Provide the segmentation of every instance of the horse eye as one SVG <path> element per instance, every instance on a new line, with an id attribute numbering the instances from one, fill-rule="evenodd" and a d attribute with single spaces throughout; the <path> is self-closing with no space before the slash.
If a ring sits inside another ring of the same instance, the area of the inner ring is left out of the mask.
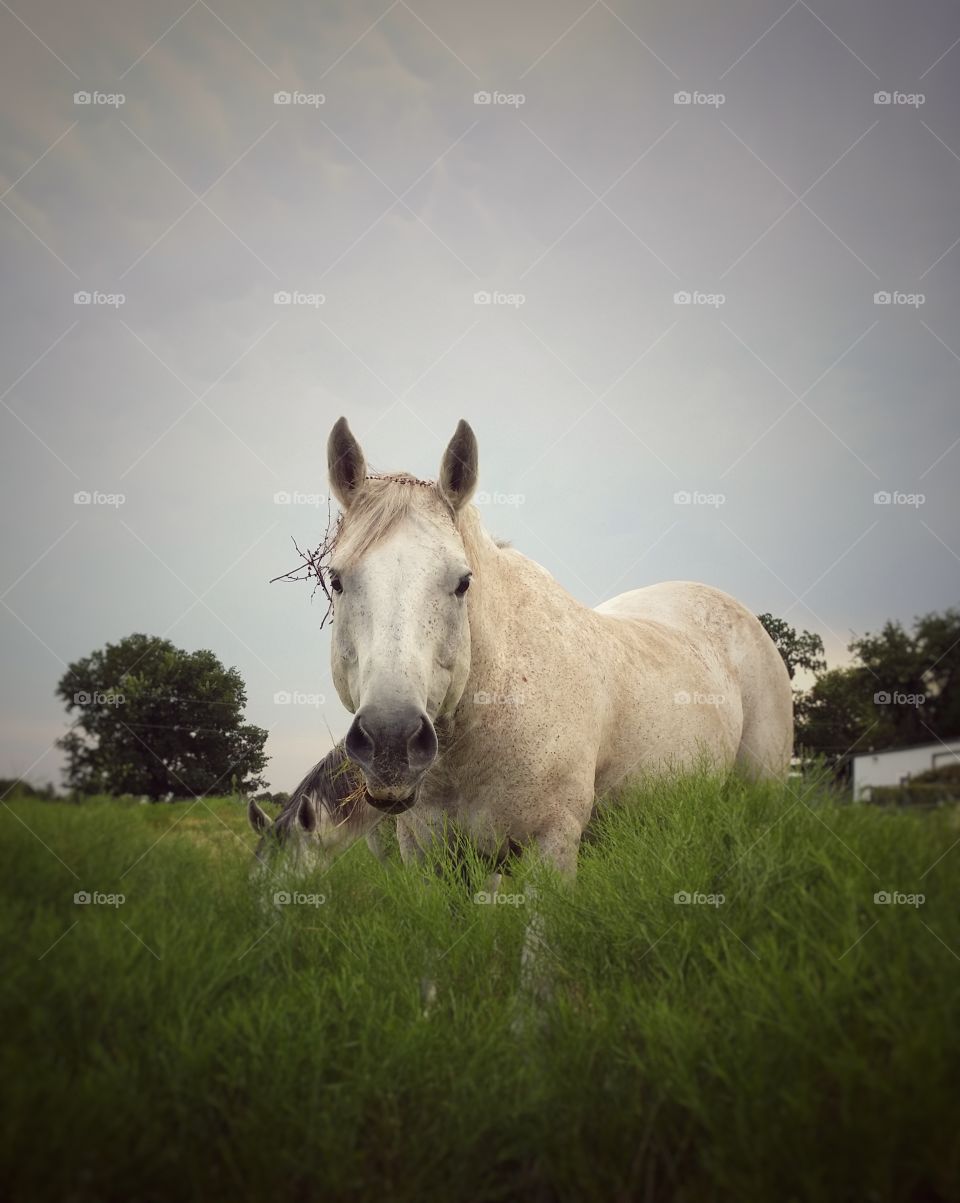
<path id="1" fill-rule="evenodd" d="M 455 592 L 456 596 L 461 597 L 464 595 L 469 587 L 471 578 L 469 574 L 462 577 Z"/>
<path id="2" fill-rule="evenodd" d="M 342 583 L 339 575 L 331 573 L 330 578 L 330 584 L 333 591 L 337 594 L 341 594 L 343 591 Z"/>

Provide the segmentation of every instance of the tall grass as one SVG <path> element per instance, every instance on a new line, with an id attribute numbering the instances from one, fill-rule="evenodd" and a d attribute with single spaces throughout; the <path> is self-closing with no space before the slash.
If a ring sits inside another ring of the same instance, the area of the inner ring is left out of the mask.
<path id="1" fill-rule="evenodd" d="M 236 802 L 160 805 L 21 803 L 0 811 L 3 939 L 0 1194 L 23 1201 L 400 1200 L 950 1200 L 960 1197 L 958 1121 L 960 962 L 957 811 L 885 814 L 792 787 L 751 786 L 702 777 L 652 786 L 604 817 L 584 850 L 575 891 L 538 881 L 554 992 L 535 1023 L 517 996 L 530 883 L 520 873 L 500 887 L 516 904 L 477 904 L 472 897 L 484 884 L 378 864 L 361 845 L 312 879 L 249 884 L 249 835 Z M 429 972 L 438 982 L 437 1005 L 424 1019 L 418 979 Z M 79 890 L 124 896 L 123 903 L 74 904 Z M 875 904 L 877 891 L 926 896 L 922 903 Z M 300 902 L 270 906 L 273 892 L 296 889 Z"/>

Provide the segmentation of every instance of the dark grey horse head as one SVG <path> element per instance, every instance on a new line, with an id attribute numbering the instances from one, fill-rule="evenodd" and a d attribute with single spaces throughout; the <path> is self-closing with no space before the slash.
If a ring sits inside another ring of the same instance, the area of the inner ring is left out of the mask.
<path id="1" fill-rule="evenodd" d="M 307 774 L 294 790 L 279 816 L 272 822 L 253 797 L 248 802 L 248 816 L 251 826 L 261 837 L 255 851 L 254 873 L 283 869 L 305 874 L 330 862 L 339 850 L 356 840 L 363 824 L 366 805 L 363 799 L 363 778 L 358 767 L 350 761 L 340 742 Z"/>

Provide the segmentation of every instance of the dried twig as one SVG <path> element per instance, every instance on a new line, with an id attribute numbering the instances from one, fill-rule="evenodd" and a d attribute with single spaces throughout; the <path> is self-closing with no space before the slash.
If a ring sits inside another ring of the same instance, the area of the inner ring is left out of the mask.
<path id="1" fill-rule="evenodd" d="M 294 547 L 302 562 L 293 569 L 272 579 L 270 583 L 278 581 L 302 581 L 313 580 L 314 586 L 311 596 L 311 601 L 319 586 L 327 600 L 327 607 L 320 625 L 321 629 L 332 615 L 333 609 L 333 598 L 326 579 L 329 569 L 329 561 L 339 536 L 342 520 L 341 514 L 333 519 L 328 498 L 328 521 L 323 540 L 315 549 L 302 550 L 291 535 Z"/>

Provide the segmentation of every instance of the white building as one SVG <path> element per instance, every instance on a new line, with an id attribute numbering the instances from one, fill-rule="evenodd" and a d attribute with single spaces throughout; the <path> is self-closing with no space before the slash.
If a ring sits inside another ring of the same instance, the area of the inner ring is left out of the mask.
<path id="1" fill-rule="evenodd" d="M 853 757 L 853 799 L 858 800 L 868 799 L 873 786 L 895 786 L 903 784 L 922 772 L 954 762 L 960 762 L 960 737 L 956 739 L 860 754 Z"/>

